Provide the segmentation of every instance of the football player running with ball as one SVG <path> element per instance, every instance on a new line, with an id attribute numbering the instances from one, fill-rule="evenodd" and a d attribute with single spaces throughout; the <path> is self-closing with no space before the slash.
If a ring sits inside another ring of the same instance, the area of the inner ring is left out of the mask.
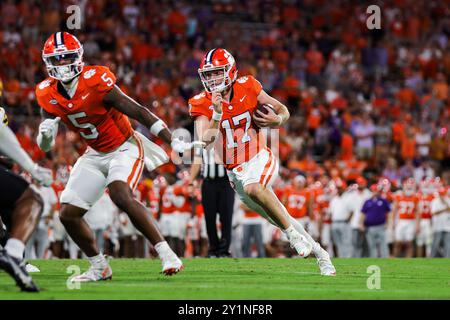
<path id="1" fill-rule="evenodd" d="M 135 119 L 149 128 L 152 133 L 171 145 L 174 151 L 180 153 L 191 146 L 178 139 L 171 140 L 171 133 L 163 121 L 124 93 L 120 89 L 116 84 L 116 76 L 105 66 L 85 66 L 82 59 L 83 49 L 77 38 L 66 32 L 56 32 L 45 43 L 42 56 L 50 77 L 36 86 L 36 96 L 45 119 L 40 125 L 37 140 L 41 149 L 47 152 L 53 147 L 60 120 L 70 129 L 78 133 L 88 146 L 86 152 L 79 158 L 71 171 L 67 185 L 61 196 L 61 204 L 60 219 L 70 236 L 87 256 L 91 265 L 88 271 L 71 278 L 71 282 L 84 282 L 111 279 L 112 271 L 106 259 L 97 248 L 92 231 L 82 217 L 102 195 L 107 186 L 112 201 L 123 211 L 127 213 L 135 226 L 154 246 L 162 262 L 163 267 L 162 272 L 167 275 L 176 273 L 183 268 L 182 262 L 171 249 L 153 222 L 145 207 L 135 199 L 132 192 L 139 182 L 144 165 L 153 164 L 152 169 L 168 161 L 167 155 L 161 148 L 133 130 L 128 117 Z"/>
<path id="2" fill-rule="evenodd" d="M 305 230 L 302 225 L 289 215 L 286 209 L 274 193 L 271 187 L 278 174 L 279 164 L 272 152 L 266 145 L 265 140 L 259 128 L 264 127 L 277 127 L 283 125 L 289 118 L 288 108 L 266 93 L 259 82 L 251 76 L 237 77 L 237 69 L 235 60 L 231 54 L 224 49 L 219 48 L 208 51 L 205 55 L 198 71 L 205 90 L 189 100 L 190 115 L 195 119 L 195 129 L 199 139 L 209 146 L 215 139 L 216 158 L 221 158 L 226 168 L 232 185 L 244 203 L 283 231 L 286 235 L 291 245 L 301 257 L 307 257 L 312 251 L 317 258 L 320 269 L 322 275 L 333 276 L 337 273 L 328 254 Z M 256 107 L 263 104 L 263 112 Z M 220 132 L 219 138 L 215 136 Z"/>

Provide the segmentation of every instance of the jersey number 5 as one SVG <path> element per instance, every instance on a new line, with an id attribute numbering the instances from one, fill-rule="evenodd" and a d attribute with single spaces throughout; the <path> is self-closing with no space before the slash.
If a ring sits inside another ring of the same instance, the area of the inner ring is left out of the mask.
<path id="1" fill-rule="evenodd" d="M 87 133 L 80 131 L 80 135 L 85 139 L 92 140 L 97 138 L 99 134 L 96 128 L 93 124 L 89 123 L 80 123 L 76 120 L 87 117 L 85 112 L 78 112 L 80 113 L 71 114 L 67 116 L 73 125 L 77 128 L 90 130 L 90 133 Z"/>

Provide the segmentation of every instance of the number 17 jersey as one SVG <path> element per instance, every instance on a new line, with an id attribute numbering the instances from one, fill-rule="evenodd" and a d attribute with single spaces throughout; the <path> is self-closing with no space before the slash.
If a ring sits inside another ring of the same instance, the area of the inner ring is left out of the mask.
<path id="1" fill-rule="evenodd" d="M 104 153 L 112 152 L 129 139 L 133 132 L 130 122 L 127 116 L 110 106 L 106 106 L 103 102 L 104 97 L 113 87 L 116 82 L 116 78 L 112 72 L 106 67 L 102 66 L 84 66 L 82 71 L 79 77 L 77 87 L 74 95 L 71 99 L 66 95 L 62 94 L 58 88 L 58 80 L 52 78 L 48 78 L 40 83 L 36 87 L 36 94 L 38 105 L 48 113 L 56 117 L 60 117 L 69 129 L 78 133 L 85 142 L 96 151 Z"/>
<path id="2" fill-rule="evenodd" d="M 220 134 L 219 139 L 215 143 L 216 160 L 221 160 L 226 169 L 230 170 L 251 159 L 260 151 L 266 147 L 265 138 L 260 130 L 253 121 L 252 117 L 258 103 L 257 98 L 262 90 L 261 84 L 252 76 L 244 76 L 237 79 L 232 86 L 232 91 L 229 103 L 223 101 L 222 108 L 223 115 L 219 125 Z M 213 108 L 211 100 L 212 96 L 206 92 L 202 92 L 189 100 L 189 112 L 192 118 L 202 115 L 211 120 Z"/>

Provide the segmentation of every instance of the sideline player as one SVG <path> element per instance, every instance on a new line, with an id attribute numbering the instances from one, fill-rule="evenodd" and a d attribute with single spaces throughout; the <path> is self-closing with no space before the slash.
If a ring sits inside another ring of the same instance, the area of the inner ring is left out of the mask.
<path id="1" fill-rule="evenodd" d="M 336 272 L 327 252 L 320 247 L 305 230 L 302 225 L 292 218 L 274 193 L 271 187 L 278 174 L 279 164 L 272 152 L 267 146 L 259 128 L 264 127 L 277 127 L 284 124 L 289 118 L 288 108 L 266 93 L 259 82 L 251 76 L 237 77 L 237 69 L 234 57 L 226 49 L 218 48 L 207 52 L 203 58 L 198 73 L 206 91 L 195 96 L 189 100 L 190 114 L 195 120 L 195 129 L 199 139 L 209 146 L 214 138 L 216 153 L 216 157 L 221 158 L 228 173 L 231 184 L 245 204 L 282 230 L 299 256 L 306 257 L 313 251 L 317 258 L 322 275 L 335 275 Z M 266 105 L 267 115 L 259 110 L 254 112 L 258 104 Z M 216 137 L 218 130 L 221 136 Z"/>
<path id="2" fill-rule="evenodd" d="M 418 204 L 419 199 L 416 192 L 416 187 L 414 179 L 409 178 L 402 185 L 404 191 L 398 191 L 394 197 L 394 204 L 393 213 L 396 222 L 394 231 L 395 237 L 394 251 L 393 253 L 394 257 L 400 257 L 403 251 L 403 247 L 405 247 L 405 253 L 406 257 L 413 257 L 413 253 L 414 249 L 413 242 L 417 235 L 420 229 L 420 218 Z"/>
<path id="3" fill-rule="evenodd" d="M 141 176 L 144 165 L 144 157 L 158 166 L 169 160 L 167 154 L 158 146 L 133 130 L 128 117 L 135 119 L 149 128 L 150 132 L 172 146 L 175 152 L 181 153 L 191 145 L 177 139 L 171 139 L 171 133 L 164 122 L 124 93 L 120 89 L 116 84 L 116 76 L 105 66 L 85 66 L 83 60 L 83 48 L 76 37 L 66 32 L 56 32 L 45 42 L 42 55 L 49 77 L 36 86 L 36 97 L 46 119 L 40 125 L 37 140 L 42 151 L 49 151 L 54 144 L 60 120 L 70 129 L 78 133 L 88 145 L 86 152 L 78 159 L 72 170 L 66 187 L 61 196 L 61 206 L 60 219 L 70 236 L 87 256 L 91 265 L 88 271 L 71 279 L 71 281 L 80 282 L 104 280 L 112 278 L 112 270 L 104 256 L 97 247 L 92 231 L 82 217 L 99 198 L 107 186 L 111 199 L 117 207 L 128 214 L 132 222 L 154 246 L 162 261 L 164 274 L 168 275 L 176 273 L 182 269 L 182 262 L 174 253 L 158 230 L 144 206 L 134 199 L 132 191 L 136 186 Z"/>
<path id="4" fill-rule="evenodd" d="M 21 177 L 0 166 L 0 203 L 1 219 L 5 224 L 10 232 L 10 236 L 4 248 L 0 247 L 0 269 L 4 270 L 13 277 L 19 287 L 24 291 L 34 292 L 39 291 L 26 270 L 26 265 L 23 260 L 25 245 L 35 230 L 43 209 L 43 202 L 41 196 Z M 51 170 L 37 166 L 21 147 L 15 135 L 7 126 L 7 120 L 4 109 L 0 107 L 0 153 L 4 154 L 17 163 L 35 179 L 40 183 L 46 186 L 50 186 L 52 182 L 52 174 Z"/>

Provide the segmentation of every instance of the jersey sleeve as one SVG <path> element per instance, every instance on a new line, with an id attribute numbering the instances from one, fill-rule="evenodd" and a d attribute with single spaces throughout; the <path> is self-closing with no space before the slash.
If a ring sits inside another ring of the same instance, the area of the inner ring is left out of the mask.
<path id="1" fill-rule="evenodd" d="M 202 115 L 207 117 L 209 120 L 212 116 L 212 109 L 210 109 L 211 104 L 206 97 L 206 93 L 202 93 L 198 95 L 197 95 L 188 100 L 189 108 L 189 113 L 192 118 L 195 118 Z"/>
<path id="2" fill-rule="evenodd" d="M 52 79 L 47 79 L 37 84 L 35 90 L 35 94 L 38 105 L 44 110 L 48 113 L 53 114 L 53 106 L 50 101 L 52 100 L 50 97 L 49 91 L 53 81 Z"/>
<path id="3" fill-rule="evenodd" d="M 259 95 L 263 88 L 260 82 L 252 76 L 248 76 L 249 78 L 248 83 L 252 90 L 255 94 L 257 96 Z"/>
<path id="4" fill-rule="evenodd" d="M 108 67 L 102 66 L 94 66 L 90 68 L 83 73 L 83 76 L 88 87 L 95 88 L 98 94 L 103 95 L 110 91 L 115 85 L 117 80 L 114 74 Z"/>

